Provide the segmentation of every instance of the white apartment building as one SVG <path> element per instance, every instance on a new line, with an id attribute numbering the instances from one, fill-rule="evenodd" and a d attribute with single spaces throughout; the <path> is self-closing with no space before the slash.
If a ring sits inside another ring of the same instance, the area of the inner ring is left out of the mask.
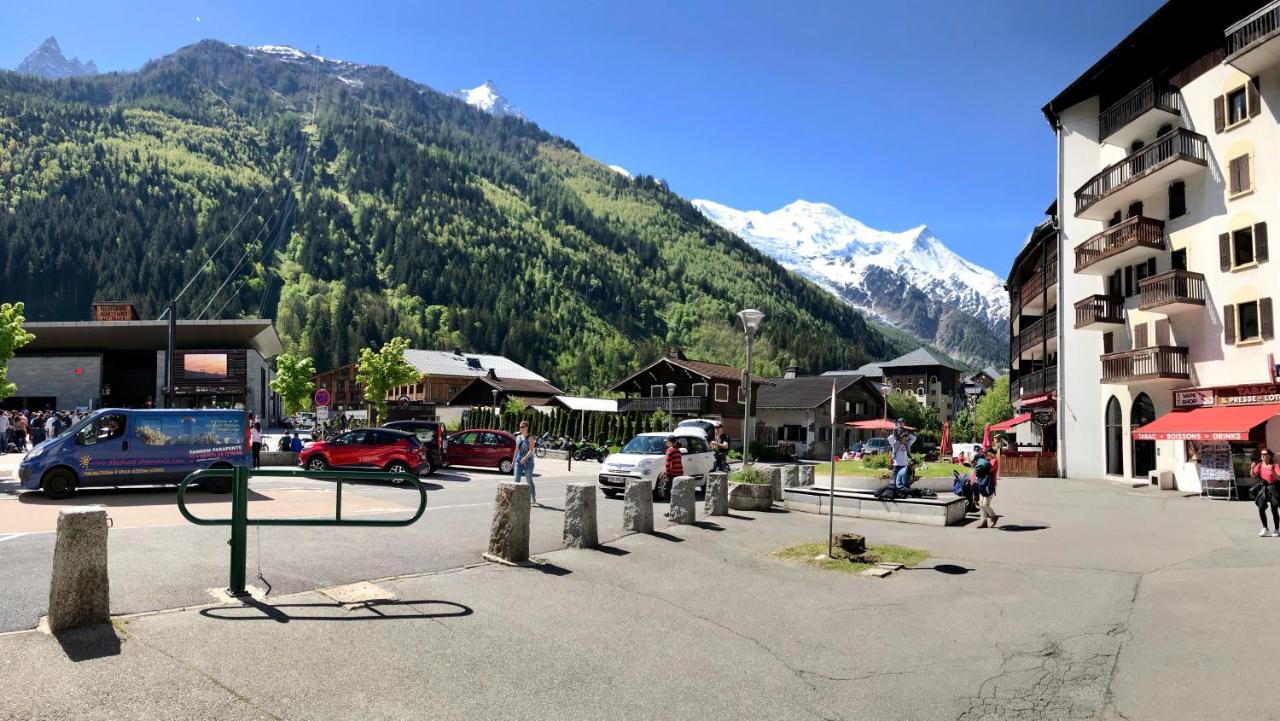
<path id="1" fill-rule="evenodd" d="M 1170 1 L 1043 109 L 1057 135 L 1058 308 L 1067 310 L 1059 326 L 1057 428 L 1060 471 L 1066 476 L 1147 482 L 1161 471 L 1182 490 L 1194 490 L 1247 473 L 1247 459 L 1259 446 L 1280 447 L 1280 391 L 1276 379 L 1273 299 L 1280 298 L 1280 267 L 1269 258 L 1267 223 L 1280 221 L 1280 3 Z"/>

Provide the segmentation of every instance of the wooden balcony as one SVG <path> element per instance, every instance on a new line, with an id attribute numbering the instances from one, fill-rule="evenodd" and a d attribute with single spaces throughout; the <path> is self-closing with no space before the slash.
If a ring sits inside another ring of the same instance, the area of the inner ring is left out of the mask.
<path id="1" fill-rule="evenodd" d="M 1084 184 L 1075 192 L 1077 217 L 1099 220 L 1107 219 L 1117 210 L 1122 209 L 1134 201 L 1154 196 L 1165 189 L 1169 183 L 1185 176 L 1194 168 L 1207 166 L 1207 142 L 1204 136 L 1184 128 L 1175 128 L 1116 163 L 1106 168 Z"/>
<path id="2" fill-rule="evenodd" d="M 1159 380 L 1188 380 L 1190 367 L 1187 357 L 1188 351 L 1187 347 L 1163 346 L 1156 346 L 1121 352 L 1102 355 L 1102 382 L 1115 384 Z"/>
<path id="3" fill-rule="evenodd" d="M 707 398 L 702 396 L 674 396 L 669 398 L 665 396 L 659 397 L 624 398 L 618 400 L 618 412 L 634 412 L 651 413 L 657 410 L 667 411 L 671 410 L 676 413 L 701 413 L 707 409 Z"/>
<path id="4" fill-rule="evenodd" d="M 1056 299 L 1054 289 L 1058 281 L 1058 257 L 1048 258 L 1045 268 L 1038 269 L 1036 273 L 1019 287 L 1015 294 L 1013 307 L 1022 309 L 1031 314 L 1042 314 L 1049 308 L 1054 307 Z M 1049 288 L 1046 294 L 1046 284 Z"/>
<path id="5" fill-rule="evenodd" d="M 1229 27 L 1225 31 L 1225 64 L 1233 66 L 1251 76 L 1256 76 L 1280 62 L 1280 43 L 1273 42 L 1280 34 L 1280 0 L 1268 4 Z"/>
<path id="6" fill-rule="evenodd" d="M 1206 303 L 1206 282 L 1202 274 L 1181 270 L 1175 270 L 1147 278 L 1139 282 L 1141 296 L 1139 309 L 1146 311 L 1150 310 L 1168 314 L 1172 314 L 1191 309 L 1202 309 Z"/>
<path id="7" fill-rule="evenodd" d="M 1099 136 L 1103 141 L 1128 148 L 1134 139 L 1153 136 L 1160 125 L 1177 121 L 1181 116 L 1181 103 L 1178 91 L 1166 83 L 1152 79 L 1145 82 L 1101 112 L 1099 116 Z"/>
<path id="8" fill-rule="evenodd" d="M 1087 297 L 1075 304 L 1075 321 L 1074 328 L 1079 329 L 1088 329 L 1107 330 L 1109 326 L 1124 325 L 1124 298 L 1117 296 L 1095 294 Z"/>
<path id="9" fill-rule="evenodd" d="M 1094 275 L 1108 275 L 1120 266 L 1130 264 L 1165 250 L 1164 221 L 1138 216 L 1124 221 L 1093 236 L 1075 248 L 1075 272 Z"/>
<path id="10" fill-rule="evenodd" d="M 1057 391 L 1057 366 L 1053 365 L 1034 372 L 1023 375 L 1014 380 L 1011 394 L 1019 399 Z"/>
<path id="11" fill-rule="evenodd" d="M 1057 315 L 1053 314 L 1041 318 L 1031 324 L 1021 331 L 1014 339 L 1014 344 L 1020 357 L 1028 353 L 1031 358 L 1043 357 L 1046 353 L 1057 352 Z"/>

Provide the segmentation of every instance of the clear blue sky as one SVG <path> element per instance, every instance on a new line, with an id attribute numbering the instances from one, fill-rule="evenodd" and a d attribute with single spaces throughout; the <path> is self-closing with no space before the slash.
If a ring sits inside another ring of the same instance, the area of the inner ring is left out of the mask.
<path id="1" fill-rule="evenodd" d="M 404 76 L 445 91 L 493 80 L 530 118 L 606 163 L 665 178 L 674 190 L 689 198 L 704 197 L 741 208 L 773 210 L 797 198 L 828 202 L 873 227 L 899 231 L 923 223 L 963 255 L 1003 275 L 1027 232 L 1053 197 L 1054 138 L 1038 109 L 1161 4 L 1158 0 L 1079 0 L 1069 3 L 982 0 L 781 2 L 676 0 L 548 2 L 465 2 L 225 0 L 121 2 L 61 0 L 10 4 L 0 27 L 0 67 L 13 68 L 48 35 L 56 35 L 66 55 L 95 60 L 101 70 L 128 70 L 205 37 L 241 44 L 286 44 L 355 62 L 385 65 Z"/>

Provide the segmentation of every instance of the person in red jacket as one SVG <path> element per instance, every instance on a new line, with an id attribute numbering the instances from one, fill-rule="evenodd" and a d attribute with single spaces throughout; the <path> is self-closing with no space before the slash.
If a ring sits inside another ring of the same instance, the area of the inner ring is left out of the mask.
<path id="1" fill-rule="evenodd" d="M 668 436 L 666 440 L 667 447 L 665 451 L 665 474 L 671 483 L 675 478 L 684 475 L 682 455 L 679 448 L 677 438 L 673 436 Z"/>

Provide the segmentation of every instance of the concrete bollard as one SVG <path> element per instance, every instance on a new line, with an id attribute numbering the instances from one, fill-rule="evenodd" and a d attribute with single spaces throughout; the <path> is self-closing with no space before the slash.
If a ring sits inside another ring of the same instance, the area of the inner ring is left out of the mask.
<path id="1" fill-rule="evenodd" d="M 708 474 L 708 480 L 705 488 L 704 513 L 708 516 L 722 516 L 728 514 L 728 480 L 729 474 L 721 472 Z"/>
<path id="2" fill-rule="evenodd" d="M 529 553 L 530 487 L 526 484 L 520 484 L 509 481 L 501 481 L 497 486 L 488 552 L 483 556 L 486 560 L 511 564 L 521 564 L 528 561 Z"/>
<path id="3" fill-rule="evenodd" d="M 765 470 L 769 474 L 772 497 L 774 502 L 783 502 L 782 481 L 782 468 L 779 466 L 772 466 Z"/>
<path id="4" fill-rule="evenodd" d="M 782 468 L 782 486 L 785 488 L 791 488 L 799 486 L 799 465 L 787 465 Z"/>
<path id="5" fill-rule="evenodd" d="M 800 466 L 800 486 L 804 487 L 815 485 L 815 466 L 807 464 Z"/>
<path id="6" fill-rule="evenodd" d="M 566 486 L 565 513 L 563 532 L 564 544 L 569 547 L 590 548 L 598 546 L 597 513 L 597 487 L 592 483 L 571 483 Z"/>
<path id="7" fill-rule="evenodd" d="M 51 632 L 56 633 L 66 630 L 110 622 L 109 580 L 108 571 L 108 521 L 105 509 L 98 505 L 64 510 L 59 512 L 50 587 L 48 625 Z"/>
<path id="8" fill-rule="evenodd" d="M 653 508 L 653 485 L 652 481 L 638 479 L 628 479 L 625 488 L 623 515 L 623 529 L 630 532 L 645 533 L 652 533 L 654 529 Z"/>
<path id="9" fill-rule="evenodd" d="M 696 480 L 691 476 L 678 476 L 673 480 L 669 505 L 668 519 L 672 524 L 681 525 L 693 524 L 696 519 Z"/>

